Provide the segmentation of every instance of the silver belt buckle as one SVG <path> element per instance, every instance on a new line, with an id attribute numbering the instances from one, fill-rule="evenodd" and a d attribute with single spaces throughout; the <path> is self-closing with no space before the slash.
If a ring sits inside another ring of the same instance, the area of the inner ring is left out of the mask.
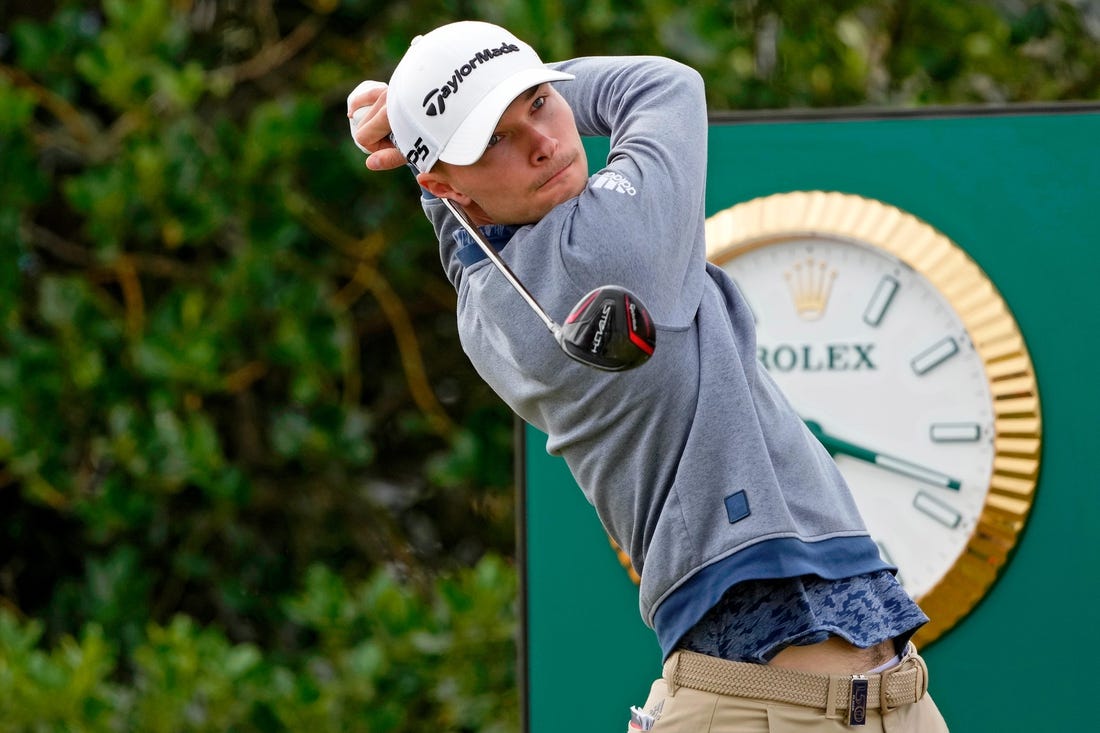
<path id="1" fill-rule="evenodd" d="M 866 724 L 868 696 L 868 679 L 863 675 L 854 675 L 851 679 L 850 695 L 848 709 L 848 726 L 862 726 Z"/>

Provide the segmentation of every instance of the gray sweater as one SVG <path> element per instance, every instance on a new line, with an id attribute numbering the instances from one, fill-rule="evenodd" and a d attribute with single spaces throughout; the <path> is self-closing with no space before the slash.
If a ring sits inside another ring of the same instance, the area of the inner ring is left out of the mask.
<path id="1" fill-rule="evenodd" d="M 581 135 L 610 136 L 609 159 L 579 196 L 559 205 L 539 222 L 513 231 L 501 254 L 551 316 L 560 322 L 581 296 L 601 284 L 617 284 L 634 291 L 651 312 L 658 329 L 655 355 L 633 371 L 609 374 L 572 362 L 489 261 L 459 255 L 464 236 L 439 202 L 426 197 L 423 205 L 439 236 L 443 267 L 458 293 L 458 325 L 463 347 L 480 375 L 523 419 L 548 434 L 547 451 L 564 459 L 610 536 L 627 551 L 640 578 L 640 611 L 646 623 L 655 629 L 665 654 L 736 582 L 813 575 L 834 580 L 886 569 L 864 527 L 853 500 L 832 459 L 810 433 L 756 359 L 754 317 L 731 279 L 705 260 L 704 201 L 708 125 L 702 81 L 695 71 L 663 58 L 582 58 L 554 65 L 577 78 L 554 86 L 572 106 Z"/>

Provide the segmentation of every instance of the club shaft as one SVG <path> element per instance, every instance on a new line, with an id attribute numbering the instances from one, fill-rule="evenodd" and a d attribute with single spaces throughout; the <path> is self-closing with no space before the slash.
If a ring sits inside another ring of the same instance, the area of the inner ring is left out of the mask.
<path id="1" fill-rule="evenodd" d="M 482 234 L 460 206 L 445 197 L 440 199 L 464 229 L 475 241 L 487 257 L 542 321 L 556 338 L 562 329 L 545 311 Z"/>

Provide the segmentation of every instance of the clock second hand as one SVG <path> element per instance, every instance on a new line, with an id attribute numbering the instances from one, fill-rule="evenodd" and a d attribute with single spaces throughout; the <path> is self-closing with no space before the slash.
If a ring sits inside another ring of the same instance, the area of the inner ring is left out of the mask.
<path id="1" fill-rule="evenodd" d="M 961 481 L 931 469 L 882 453 L 855 444 L 826 433 L 818 422 L 810 420 L 804 420 L 811 433 L 818 439 L 830 454 L 843 454 L 942 488 L 952 489 L 957 491 L 961 489 Z"/>

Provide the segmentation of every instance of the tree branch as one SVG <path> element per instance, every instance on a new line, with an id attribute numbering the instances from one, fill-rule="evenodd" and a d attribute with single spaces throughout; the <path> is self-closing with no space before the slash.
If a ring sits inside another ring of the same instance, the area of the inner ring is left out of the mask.
<path id="1" fill-rule="evenodd" d="M 23 235 L 27 241 L 65 263 L 74 266 L 90 270 L 90 277 L 95 280 L 115 279 L 114 270 L 102 267 L 97 261 L 93 252 L 84 247 L 65 238 L 45 227 L 31 222 L 23 224 Z M 136 272 L 176 280 L 196 280 L 200 277 L 197 271 L 170 258 L 146 253 L 129 253 L 130 264 Z"/>
<path id="2" fill-rule="evenodd" d="M 377 270 L 376 263 L 386 246 L 385 239 L 377 231 L 360 240 L 346 233 L 323 214 L 302 194 L 288 190 L 285 200 L 291 213 L 311 231 L 359 263 L 349 283 L 332 297 L 332 305 L 343 312 L 368 291 L 378 302 L 396 339 L 406 380 L 414 402 L 425 415 L 433 431 L 441 435 L 448 435 L 454 431 L 455 425 L 436 398 L 429 382 L 413 324 L 406 308 L 388 282 Z M 345 375 L 347 396 L 357 384 L 349 375 Z M 350 359 L 347 368 L 358 367 L 358 359 Z"/>
<path id="3" fill-rule="evenodd" d="M 294 28 L 288 35 L 276 42 L 263 46 L 255 56 L 243 62 L 219 68 L 211 72 L 212 77 L 225 80 L 232 84 L 260 78 L 289 61 L 315 38 L 323 26 L 323 21 L 315 16 L 311 16 Z"/>
<path id="4" fill-rule="evenodd" d="M 92 146 L 99 136 L 99 132 L 94 125 L 89 122 L 88 118 L 61 96 L 41 85 L 22 70 L 2 64 L 0 64 L 0 76 L 6 77 L 14 85 L 30 92 L 38 104 L 48 110 L 66 129 L 74 140 L 81 146 Z"/>

